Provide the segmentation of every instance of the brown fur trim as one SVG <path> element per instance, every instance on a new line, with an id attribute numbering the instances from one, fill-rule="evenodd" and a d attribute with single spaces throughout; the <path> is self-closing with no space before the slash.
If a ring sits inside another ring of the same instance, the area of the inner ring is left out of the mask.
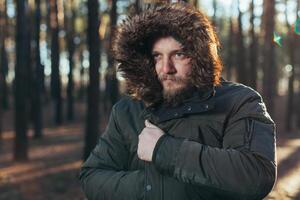
<path id="1" fill-rule="evenodd" d="M 146 10 L 142 13 L 132 17 L 128 17 L 120 26 L 117 30 L 115 37 L 113 48 L 114 57 L 119 64 L 118 70 L 121 72 L 126 81 L 129 93 L 135 98 L 142 100 L 148 104 L 156 103 L 162 100 L 162 87 L 157 77 L 154 66 L 154 62 L 151 55 L 151 47 L 155 39 L 164 36 L 172 36 L 183 44 L 185 52 L 192 58 L 192 84 L 198 88 L 219 85 L 222 68 L 222 64 L 216 49 L 219 47 L 219 42 L 211 24 L 206 16 L 201 12 L 185 4 L 175 3 L 177 4 L 170 4 Z"/>

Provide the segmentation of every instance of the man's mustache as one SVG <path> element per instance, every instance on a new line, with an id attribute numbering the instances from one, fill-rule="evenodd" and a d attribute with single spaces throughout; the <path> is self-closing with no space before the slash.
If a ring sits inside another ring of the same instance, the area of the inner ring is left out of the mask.
<path id="1" fill-rule="evenodd" d="M 164 81 L 169 80 L 177 82 L 186 82 L 186 78 L 183 78 L 179 76 L 167 74 L 160 74 L 159 73 L 158 78 L 160 81 Z"/>

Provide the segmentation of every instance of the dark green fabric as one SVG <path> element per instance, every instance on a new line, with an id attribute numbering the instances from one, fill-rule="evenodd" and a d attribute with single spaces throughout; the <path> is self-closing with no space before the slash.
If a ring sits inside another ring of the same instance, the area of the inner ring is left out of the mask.
<path id="1" fill-rule="evenodd" d="M 169 108 L 162 105 L 145 108 L 143 102 L 134 100 L 127 97 L 119 101 L 113 108 L 107 128 L 90 156 L 82 166 L 80 176 L 83 189 L 88 199 L 117 200 L 133 200 L 137 199 L 156 200 L 188 200 L 247 199 L 252 200 L 261 199 L 267 195 L 273 187 L 276 177 L 275 148 L 275 125 L 268 114 L 259 94 L 253 90 L 243 85 L 227 82 L 223 82 L 220 86 L 206 92 L 200 91 L 181 105 L 175 108 Z M 163 130 L 167 134 L 159 139 L 153 154 L 153 161 L 149 163 L 138 159 L 137 155 L 138 135 L 143 131 L 145 118 L 149 120 Z"/>

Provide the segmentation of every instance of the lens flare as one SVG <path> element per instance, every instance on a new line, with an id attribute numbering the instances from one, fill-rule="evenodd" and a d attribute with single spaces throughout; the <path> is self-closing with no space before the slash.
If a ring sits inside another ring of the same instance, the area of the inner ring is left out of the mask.
<path id="1" fill-rule="evenodd" d="M 282 37 L 275 32 L 274 33 L 273 41 L 279 46 L 282 47 Z"/>

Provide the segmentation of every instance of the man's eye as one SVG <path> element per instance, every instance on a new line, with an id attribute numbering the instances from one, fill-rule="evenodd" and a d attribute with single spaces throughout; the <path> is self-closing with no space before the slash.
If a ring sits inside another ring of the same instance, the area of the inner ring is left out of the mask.
<path id="1" fill-rule="evenodd" d="M 160 59 L 161 56 L 158 54 L 153 54 L 152 56 L 154 60 L 156 60 Z"/>
<path id="2" fill-rule="evenodd" d="M 175 58 L 178 59 L 184 59 L 186 56 L 184 53 L 178 52 L 175 54 Z"/>

